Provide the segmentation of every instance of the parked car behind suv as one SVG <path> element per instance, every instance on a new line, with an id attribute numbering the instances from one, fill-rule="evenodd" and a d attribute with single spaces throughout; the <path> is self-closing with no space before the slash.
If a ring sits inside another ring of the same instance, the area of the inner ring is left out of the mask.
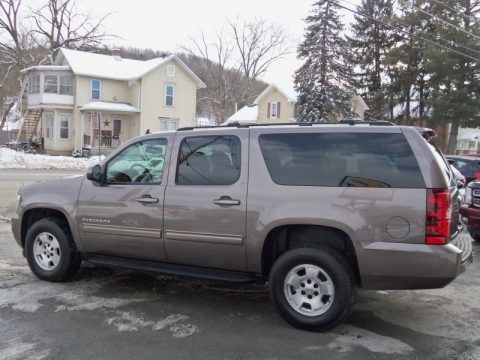
<path id="1" fill-rule="evenodd" d="M 467 183 L 473 180 L 480 179 L 480 159 L 474 157 L 455 155 L 446 155 L 446 157 L 451 164 L 453 165 L 465 176 Z"/>
<path id="2" fill-rule="evenodd" d="M 16 240 L 23 249 L 31 269 L 41 280 L 62 281 L 72 278 L 83 260 L 96 264 L 117 266 L 206 279 L 239 282 L 253 281 L 268 282 L 274 304 L 283 318 L 296 327 L 312 330 L 325 330 L 341 322 L 347 315 L 354 300 L 355 289 L 414 289 L 443 287 L 459 275 L 471 259 L 471 249 L 456 237 L 459 229 L 458 190 L 450 168 L 444 157 L 413 128 L 393 126 L 387 123 L 297 124 L 267 126 L 237 126 L 206 128 L 190 128 L 138 137 L 128 142 L 82 176 L 41 182 L 24 186 L 20 191 L 17 214 L 12 220 L 12 229 Z"/>
<path id="3" fill-rule="evenodd" d="M 468 184 L 465 190 L 465 197 L 464 202 L 461 208 L 461 217 L 462 221 L 466 226 L 469 233 L 474 240 L 480 242 L 480 182 L 479 180 L 473 181 Z"/>

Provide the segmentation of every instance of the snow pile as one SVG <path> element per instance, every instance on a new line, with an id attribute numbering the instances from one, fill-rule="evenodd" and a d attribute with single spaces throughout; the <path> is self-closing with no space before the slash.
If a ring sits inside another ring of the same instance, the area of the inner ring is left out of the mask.
<path id="1" fill-rule="evenodd" d="M 89 158 L 76 158 L 65 156 L 53 156 L 37 154 L 27 154 L 20 151 L 16 151 L 5 148 L 0 148 L 0 169 L 5 168 L 40 169 L 80 170 L 84 170 L 98 163 L 105 158 L 102 156 L 96 156 Z"/>

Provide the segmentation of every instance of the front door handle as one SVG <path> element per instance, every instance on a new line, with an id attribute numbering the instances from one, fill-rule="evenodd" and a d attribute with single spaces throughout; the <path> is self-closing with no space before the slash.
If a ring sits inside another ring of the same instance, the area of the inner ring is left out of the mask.
<path id="1" fill-rule="evenodd" d="M 159 201 L 159 199 L 158 198 L 154 198 L 147 194 L 148 195 L 144 195 L 141 197 L 136 199 L 137 202 L 144 203 L 158 203 Z"/>
<path id="2" fill-rule="evenodd" d="M 241 202 L 240 200 L 232 199 L 231 197 L 227 196 L 223 196 L 218 199 L 213 200 L 213 203 L 222 207 L 232 206 L 236 206 L 241 204 Z"/>

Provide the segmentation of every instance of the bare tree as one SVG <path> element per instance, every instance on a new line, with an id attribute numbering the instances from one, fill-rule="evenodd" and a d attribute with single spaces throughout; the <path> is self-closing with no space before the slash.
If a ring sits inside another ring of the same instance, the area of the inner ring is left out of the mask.
<path id="1" fill-rule="evenodd" d="M 35 25 L 33 31 L 37 44 L 53 54 L 61 47 L 70 48 L 78 48 L 101 45 L 101 42 L 114 36 L 107 34 L 103 25 L 104 21 L 110 16 L 110 13 L 100 17 L 95 17 L 90 10 L 84 13 L 79 11 L 74 0 L 49 0 L 48 3 L 35 10 L 33 9 L 30 17 L 33 21 Z"/>
<path id="2" fill-rule="evenodd" d="M 6 82 L 10 81 L 18 76 L 11 75 L 17 75 L 19 70 L 23 67 L 28 65 L 32 61 L 32 57 L 25 50 L 29 43 L 29 35 L 25 28 L 21 25 L 21 19 L 20 15 L 21 7 L 21 0 L 0 0 L 0 30 L 2 37 L 0 44 L 0 70 L 1 74 L 0 83 L 2 89 Z"/>
<path id="3" fill-rule="evenodd" d="M 204 33 L 198 38 L 190 38 L 190 43 L 186 46 L 180 46 L 183 51 L 202 60 L 202 67 L 194 69 L 207 84 L 207 88 L 199 93 L 200 103 L 202 101 L 212 109 L 217 119 L 217 123 L 222 122 L 239 106 L 250 105 L 252 101 L 265 86 L 259 79 L 274 62 L 291 51 L 291 43 L 283 28 L 278 25 L 262 19 L 255 19 L 249 22 L 240 22 L 238 18 L 233 21 L 228 21 L 228 32 L 222 31 L 217 33 L 213 42 L 208 42 Z"/>
<path id="4" fill-rule="evenodd" d="M 218 124 L 224 121 L 234 105 L 235 101 L 235 96 L 232 92 L 233 89 L 232 84 L 239 80 L 240 77 L 237 71 L 229 70 L 228 65 L 231 61 L 233 53 L 234 47 L 233 43 L 227 39 L 223 31 L 216 33 L 216 38 L 214 43 L 209 43 L 205 35 L 202 31 L 198 39 L 192 37 L 189 39 L 190 43 L 188 46 L 181 46 L 181 49 L 187 53 L 193 60 L 189 61 L 190 65 L 196 61 L 200 60 L 200 64 L 194 65 L 194 71 L 200 75 L 204 81 L 208 84 L 207 88 L 200 92 L 199 96 L 197 109 L 201 112 L 206 113 L 213 113 Z"/>
<path id="5" fill-rule="evenodd" d="M 292 45 L 290 40 L 284 29 L 278 24 L 272 23 L 260 18 L 245 22 L 240 22 L 238 18 L 233 21 L 229 21 L 230 26 L 236 46 L 237 58 L 237 62 L 240 69 L 248 80 L 242 96 L 242 102 L 248 105 L 248 96 L 252 82 L 262 76 L 274 62 L 282 58 L 292 50 Z"/>

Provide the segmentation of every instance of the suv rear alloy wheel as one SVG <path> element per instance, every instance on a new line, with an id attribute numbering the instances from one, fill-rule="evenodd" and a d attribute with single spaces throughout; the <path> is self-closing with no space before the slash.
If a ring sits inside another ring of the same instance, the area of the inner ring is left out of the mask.
<path id="1" fill-rule="evenodd" d="M 25 250 L 28 263 L 33 273 L 39 278 L 43 280 L 54 281 L 64 281 L 69 279 L 75 274 L 79 267 L 81 262 L 81 258 L 76 249 L 70 234 L 66 225 L 62 220 L 55 218 L 45 218 L 36 222 L 28 229 L 25 242 Z"/>
<path id="2" fill-rule="evenodd" d="M 320 331 L 327 330 L 339 323 L 347 316 L 354 300 L 355 290 L 352 271 L 348 263 L 341 255 L 331 248 L 318 246 L 292 249 L 281 255 L 275 263 L 270 273 L 269 282 L 273 302 L 284 319 L 291 324 L 296 327 L 308 330 Z"/>

